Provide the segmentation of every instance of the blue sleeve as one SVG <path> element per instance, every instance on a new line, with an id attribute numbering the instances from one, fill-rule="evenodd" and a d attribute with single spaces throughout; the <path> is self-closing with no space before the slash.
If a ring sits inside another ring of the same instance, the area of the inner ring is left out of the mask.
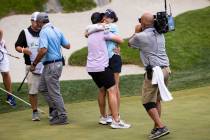
<path id="1" fill-rule="evenodd" d="M 110 30 L 110 32 L 114 34 L 119 35 L 119 30 L 117 26 L 118 25 L 112 24 Z"/>
<path id="2" fill-rule="evenodd" d="M 70 44 L 68 40 L 64 37 L 63 33 L 61 33 L 61 45 L 64 46 L 69 45 Z"/>
<path id="3" fill-rule="evenodd" d="M 46 33 L 41 31 L 40 33 L 39 42 L 39 48 L 48 48 L 48 41 L 47 34 Z"/>

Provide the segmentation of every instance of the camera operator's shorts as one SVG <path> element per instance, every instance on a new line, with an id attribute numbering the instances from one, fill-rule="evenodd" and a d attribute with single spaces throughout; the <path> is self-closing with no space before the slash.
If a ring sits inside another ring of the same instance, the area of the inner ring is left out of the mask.
<path id="1" fill-rule="evenodd" d="M 120 73 L 121 72 L 122 64 L 121 56 L 116 54 L 114 54 L 109 60 L 109 66 L 111 70 L 115 73 Z"/>
<path id="2" fill-rule="evenodd" d="M 10 66 L 9 65 L 9 60 L 7 55 L 4 55 L 3 59 L 0 61 L 0 72 L 9 72 L 10 71 L 10 67 L 9 69 Z"/>
<path id="3" fill-rule="evenodd" d="M 142 103 L 144 104 L 148 104 L 146 103 L 152 102 L 156 103 L 158 101 L 156 100 L 161 100 L 160 94 L 159 92 L 158 85 L 152 85 L 152 80 L 148 80 L 147 76 L 147 72 L 146 74 L 145 72 L 144 79 L 142 90 Z M 168 80 L 170 72 L 170 68 L 169 67 L 166 67 L 162 68 L 162 69 L 164 77 L 164 81 L 167 87 L 168 83 Z"/>
<path id="4" fill-rule="evenodd" d="M 39 91 L 38 90 L 40 82 L 41 75 L 35 74 L 34 74 L 31 72 L 30 71 L 27 77 L 27 83 L 30 96 L 31 95 L 39 94 L 38 93 Z M 26 68 L 26 74 L 30 69 L 30 65 L 27 65 Z"/>
<path id="5" fill-rule="evenodd" d="M 115 82 L 114 75 L 111 69 L 109 68 L 105 68 L 105 71 L 101 72 L 88 72 L 89 74 L 92 78 L 98 87 L 99 88 L 105 87 L 103 88 L 108 89 L 115 85 Z"/>

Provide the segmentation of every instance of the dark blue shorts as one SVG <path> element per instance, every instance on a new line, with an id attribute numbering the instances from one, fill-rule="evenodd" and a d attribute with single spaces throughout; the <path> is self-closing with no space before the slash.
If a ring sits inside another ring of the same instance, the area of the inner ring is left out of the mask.
<path id="1" fill-rule="evenodd" d="M 122 64 L 121 56 L 119 55 L 114 54 L 109 60 L 109 67 L 113 72 L 114 73 L 120 73 L 121 72 Z"/>

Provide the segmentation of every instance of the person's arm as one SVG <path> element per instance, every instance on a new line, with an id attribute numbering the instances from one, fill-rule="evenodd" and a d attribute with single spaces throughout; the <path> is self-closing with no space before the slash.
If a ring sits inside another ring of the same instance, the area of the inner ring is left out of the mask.
<path id="1" fill-rule="evenodd" d="M 133 48 L 138 48 L 139 50 L 140 46 L 139 39 L 138 38 L 138 34 L 134 33 L 136 34 L 133 34 L 130 38 L 128 42 L 128 47 Z"/>
<path id="2" fill-rule="evenodd" d="M 118 35 L 116 35 L 110 32 L 111 33 L 105 34 L 104 38 L 106 39 L 104 40 L 110 40 L 116 42 L 118 44 L 120 44 L 124 42 L 124 40 Z"/>
<path id="3" fill-rule="evenodd" d="M 118 35 L 113 35 L 111 39 L 113 41 L 117 43 L 117 44 L 121 44 L 125 41 Z"/>
<path id="4" fill-rule="evenodd" d="M 26 38 L 24 30 L 22 30 L 15 44 L 15 48 L 17 52 L 26 54 L 30 56 L 31 54 L 31 52 L 27 46 Z"/>
<path id="5" fill-rule="evenodd" d="M 48 48 L 48 39 L 46 38 L 48 38 L 46 33 L 40 33 L 39 49 L 38 53 L 35 59 L 30 68 L 30 71 L 34 71 L 36 66 L 41 60 L 47 52 Z"/>
<path id="6" fill-rule="evenodd" d="M 17 52 L 26 54 L 30 56 L 32 54 L 30 50 L 28 49 L 30 48 L 26 48 L 19 46 L 18 46 L 15 48 Z"/>
<path id="7" fill-rule="evenodd" d="M 34 66 L 36 66 L 41 60 L 47 52 L 47 48 L 40 48 L 36 57 L 33 63 Z"/>
<path id="8" fill-rule="evenodd" d="M 64 38 L 66 37 L 62 34 L 64 33 L 61 33 L 61 45 L 64 47 L 62 48 L 69 49 L 71 48 L 71 46 L 68 40 L 66 39 L 68 38 Z"/>
<path id="9" fill-rule="evenodd" d="M 142 28 L 141 24 L 139 24 L 135 26 L 135 33 L 137 33 L 142 32 Z"/>
<path id="10" fill-rule="evenodd" d="M 128 43 L 128 47 L 133 48 L 138 48 L 139 50 L 140 46 L 140 43 L 138 33 L 142 32 L 142 28 L 141 24 L 139 24 L 135 26 L 135 32 L 129 39 Z"/>
<path id="11" fill-rule="evenodd" d="M 105 29 L 104 24 L 95 24 L 87 26 L 86 30 L 85 31 L 85 37 L 87 38 L 90 34 L 101 31 L 104 31 L 104 27 Z"/>

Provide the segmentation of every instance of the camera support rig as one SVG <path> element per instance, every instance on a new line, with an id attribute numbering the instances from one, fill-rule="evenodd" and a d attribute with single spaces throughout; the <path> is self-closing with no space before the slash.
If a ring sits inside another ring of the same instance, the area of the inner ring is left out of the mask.
<path id="1" fill-rule="evenodd" d="M 154 15 L 155 23 L 154 21 L 154 26 L 158 33 L 166 33 L 172 31 L 176 30 L 175 29 L 174 18 L 172 16 L 171 7 L 169 3 L 170 9 L 170 13 L 168 16 L 167 11 L 167 0 L 164 0 L 165 4 L 165 11 L 159 12 L 158 11 L 156 15 Z"/>

